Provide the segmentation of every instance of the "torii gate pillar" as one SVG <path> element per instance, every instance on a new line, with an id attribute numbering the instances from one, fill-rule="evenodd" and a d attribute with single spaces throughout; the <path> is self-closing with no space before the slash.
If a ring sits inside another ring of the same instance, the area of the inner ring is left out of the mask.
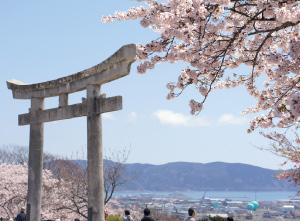
<path id="1" fill-rule="evenodd" d="M 37 118 L 39 114 L 35 114 L 40 110 L 44 110 L 45 103 L 43 98 L 31 98 L 31 107 L 29 113 L 31 119 L 30 128 L 29 152 L 28 171 L 28 189 L 27 206 L 27 210 L 29 213 L 27 217 L 28 220 L 40 220 L 41 209 L 40 205 L 41 205 L 42 180 L 43 164 L 43 157 L 44 135 L 44 123 L 38 123 Z"/>
<path id="2" fill-rule="evenodd" d="M 104 210 L 104 187 L 102 184 L 99 188 L 99 183 L 104 184 L 103 175 L 103 157 L 102 132 L 102 118 L 101 114 L 97 114 L 96 109 L 96 99 L 100 97 L 101 93 L 101 85 L 89 85 L 87 88 L 87 130 L 88 161 L 88 207 L 90 211 L 89 220 L 101 220 L 104 216 L 103 212 Z M 92 219 L 90 217 L 92 212 Z"/>
<path id="3" fill-rule="evenodd" d="M 107 98 L 101 92 L 101 85 L 125 76 L 129 74 L 131 65 L 135 61 L 136 51 L 136 46 L 132 44 L 123 46 L 113 55 L 101 63 L 93 67 L 69 76 L 50 81 L 34 84 L 25 84 L 19 81 L 13 80 L 7 81 L 8 89 L 12 90 L 14 99 L 31 99 L 31 106 L 29 113 L 19 115 L 19 125 L 30 125 L 29 157 L 28 168 L 29 170 L 28 177 L 27 216 L 26 221 L 40 221 L 41 215 L 42 182 L 43 160 L 44 130 L 44 122 L 48 122 L 84 116 L 87 116 L 87 141 L 88 163 L 88 221 L 104 221 L 104 197 L 103 162 L 102 125 L 101 113 L 122 110 L 122 96 Z M 83 90 L 87 90 L 87 97 L 80 104 L 68 105 L 68 94 Z M 59 107 L 51 109 L 44 110 L 44 101 L 46 97 L 59 96 Z"/>

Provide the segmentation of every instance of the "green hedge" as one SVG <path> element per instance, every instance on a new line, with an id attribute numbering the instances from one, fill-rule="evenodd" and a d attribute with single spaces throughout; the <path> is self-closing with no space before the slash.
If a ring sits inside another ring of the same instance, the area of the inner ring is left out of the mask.
<path id="1" fill-rule="evenodd" d="M 109 215 L 107 219 L 107 221 L 123 221 L 123 217 L 119 215 Z"/>

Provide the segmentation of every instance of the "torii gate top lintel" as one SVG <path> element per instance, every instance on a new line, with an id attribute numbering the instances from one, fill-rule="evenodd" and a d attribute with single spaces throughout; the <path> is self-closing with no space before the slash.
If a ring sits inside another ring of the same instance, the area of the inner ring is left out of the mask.
<path id="1" fill-rule="evenodd" d="M 77 73 L 64 77 L 58 79 L 40 83 L 31 84 L 27 84 L 13 79 L 7 81 L 7 87 L 12 90 L 14 99 L 19 99 L 44 98 L 49 97 L 58 96 L 61 94 L 66 94 L 75 92 L 80 91 L 86 89 L 88 85 L 104 84 L 122 77 L 128 75 L 130 71 L 131 64 L 135 61 L 136 51 L 136 47 L 133 43 L 122 47 L 116 52 L 106 60 L 95 66 Z"/>

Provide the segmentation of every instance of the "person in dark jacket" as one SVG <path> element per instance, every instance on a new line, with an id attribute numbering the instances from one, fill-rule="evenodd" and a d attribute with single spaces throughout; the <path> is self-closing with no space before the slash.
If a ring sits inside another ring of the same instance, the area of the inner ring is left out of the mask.
<path id="1" fill-rule="evenodd" d="M 26 221 L 26 216 L 25 209 L 23 206 L 20 210 L 20 213 L 17 215 L 16 220 L 17 221 Z"/>
<path id="2" fill-rule="evenodd" d="M 150 210 L 147 208 L 145 208 L 144 211 L 144 219 L 143 217 L 141 221 L 153 221 L 155 220 L 151 217 L 150 216 Z"/>

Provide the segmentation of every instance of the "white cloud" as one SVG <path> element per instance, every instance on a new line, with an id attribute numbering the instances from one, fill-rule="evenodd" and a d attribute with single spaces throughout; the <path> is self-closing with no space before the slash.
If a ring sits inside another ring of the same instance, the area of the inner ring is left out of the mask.
<path id="1" fill-rule="evenodd" d="M 105 113 L 103 114 L 102 115 L 104 119 L 113 120 L 114 121 L 118 119 L 111 113 Z"/>
<path id="2" fill-rule="evenodd" d="M 133 123 L 135 123 L 137 121 L 138 117 L 137 113 L 135 112 L 131 112 L 129 115 L 128 122 Z"/>
<path id="3" fill-rule="evenodd" d="M 218 120 L 219 123 L 225 125 L 223 124 L 228 125 L 240 125 L 244 124 L 248 122 L 248 119 L 245 117 L 237 117 L 231 114 L 225 114 L 221 116 Z"/>
<path id="4" fill-rule="evenodd" d="M 153 113 L 153 115 L 159 120 L 161 124 L 170 125 L 175 125 L 189 127 L 204 127 L 211 126 L 212 124 L 212 122 L 205 117 L 204 116 L 198 117 L 193 117 L 184 115 L 180 113 L 175 113 L 169 110 L 159 110 Z"/>
<path id="5" fill-rule="evenodd" d="M 221 116 L 218 120 L 211 120 L 204 116 L 190 116 L 179 113 L 176 113 L 172 111 L 168 110 L 159 110 L 153 113 L 153 115 L 158 119 L 161 124 L 168 125 L 178 126 L 191 127 L 205 127 L 223 125 L 231 125 L 236 126 L 248 123 L 248 119 L 245 117 L 237 117 L 231 114 L 225 114 Z"/>

